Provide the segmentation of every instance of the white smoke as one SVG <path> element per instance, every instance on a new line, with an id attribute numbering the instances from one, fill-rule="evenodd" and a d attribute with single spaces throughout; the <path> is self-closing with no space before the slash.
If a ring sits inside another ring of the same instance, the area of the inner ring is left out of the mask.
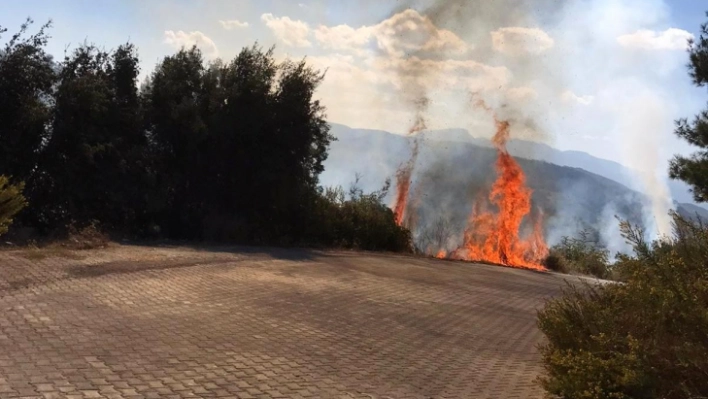
<path id="1" fill-rule="evenodd" d="M 603 244 L 610 254 L 610 260 L 614 261 L 617 254 L 620 253 L 628 254 L 632 252 L 632 247 L 622 236 L 617 218 L 618 211 L 613 204 L 608 204 L 603 210 L 601 216 L 601 223 L 600 236 Z"/>
<path id="2" fill-rule="evenodd" d="M 679 93 L 689 80 L 683 65 L 687 57 L 684 51 L 691 33 L 671 27 L 668 4 L 661 0 L 599 0 L 591 2 L 569 1 L 562 14 L 559 23 L 553 31 L 561 35 L 559 47 L 564 47 L 564 54 L 559 54 L 552 61 L 563 76 L 563 82 L 572 90 L 586 95 L 591 101 L 577 101 L 564 123 L 557 124 L 553 135 L 560 142 L 569 142 L 567 131 L 596 140 L 587 142 L 599 155 L 617 159 L 634 171 L 631 188 L 650 198 L 642 213 L 649 240 L 670 234 L 673 203 L 667 184 L 668 159 L 672 154 L 670 148 L 677 148 L 673 133 L 673 120 L 680 116 L 678 104 L 686 102 Z M 603 229 L 607 233 L 617 231 L 615 218 L 604 217 L 605 222 L 611 224 Z M 672 33 L 672 46 L 666 46 L 664 35 Z M 566 95 L 567 100 L 577 97 Z M 628 42 L 627 37 L 635 38 Z M 650 35 L 645 32 L 657 32 Z"/>
<path id="3" fill-rule="evenodd" d="M 662 168 L 666 170 L 666 165 L 660 161 L 660 150 L 663 138 L 672 128 L 671 119 L 666 110 L 667 104 L 655 93 L 645 89 L 634 92 L 626 102 L 619 108 L 622 113 L 620 125 L 626 164 L 637 172 L 639 183 L 636 188 L 647 195 L 651 202 L 645 213 L 645 225 L 651 239 L 667 236 L 671 233 L 672 223 L 669 212 L 673 209 L 673 204 L 665 178 L 662 178 Z"/>

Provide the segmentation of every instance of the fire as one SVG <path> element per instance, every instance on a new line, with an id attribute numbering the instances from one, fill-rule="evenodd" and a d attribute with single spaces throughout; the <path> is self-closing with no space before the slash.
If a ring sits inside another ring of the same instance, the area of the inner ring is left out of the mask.
<path id="1" fill-rule="evenodd" d="M 419 148 L 419 137 L 414 137 L 413 146 L 411 156 L 408 161 L 399 167 L 396 174 L 396 195 L 393 207 L 396 224 L 400 226 L 405 225 L 409 201 L 409 195 L 414 166 L 417 160 Z M 427 128 L 425 120 L 420 114 L 416 116 L 415 124 L 408 130 L 408 137 Z"/>
<path id="2" fill-rule="evenodd" d="M 527 239 L 520 238 L 520 230 L 525 217 L 531 213 L 531 202 L 532 190 L 526 186 L 526 177 L 521 167 L 505 148 L 510 135 L 510 125 L 508 121 L 500 120 L 494 115 L 496 132 L 492 140 L 497 150 L 498 156 L 495 167 L 498 177 L 491 189 L 487 203 L 479 200 L 475 202 L 467 230 L 465 231 L 463 245 L 453 254 L 454 258 L 466 260 L 481 261 L 516 267 L 545 270 L 540 260 L 548 254 L 548 248 L 543 237 L 542 212 L 538 213 L 533 223 L 533 231 Z M 478 100 L 477 106 L 491 112 L 490 108 Z M 486 209 L 488 203 L 498 208 L 496 213 Z"/>
<path id="3" fill-rule="evenodd" d="M 411 156 L 407 162 L 399 167 L 396 174 L 396 193 L 394 209 L 396 224 L 400 226 L 404 223 L 407 211 L 412 174 L 418 154 L 419 143 L 417 137 L 413 143 L 413 148 Z"/>
<path id="4" fill-rule="evenodd" d="M 514 267 L 545 270 L 540 261 L 548 254 L 548 248 L 543 235 L 543 214 L 540 210 L 532 214 L 532 190 L 526 186 L 526 177 L 521 167 L 507 151 L 506 144 L 510 137 L 510 121 L 500 120 L 491 108 L 481 99 L 475 99 L 474 106 L 493 114 L 496 130 L 492 141 L 497 151 L 497 160 L 495 166 L 497 177 L 487 198 L 482 197 L 475 201 L 464 235 L 462 245 L 457 249 L 449 253 L 443 248 L 436 253 L 429 247 L 427 253 L 441 259 L 449 258 L 472 261 L 480 261 Z M 411 181 L 419 149 L 419 140 L 417 136 L 413 143 L 412 154 L 408 161 L 400 166 L 396 174 L 396 195 L 393 207 L 396 223 L 411 228 L 415 221 L 413 215 L 408 214 L 410 206 L 416 206 L 410 201 Z M 414 124 L 407 134 L 411 135 L 427 128 L 425 119 L 418 113 Z M 528 216 L 534 217 L 531 221 L 532 232 L 525 238 L 520 237 L 523 223 Z"/>

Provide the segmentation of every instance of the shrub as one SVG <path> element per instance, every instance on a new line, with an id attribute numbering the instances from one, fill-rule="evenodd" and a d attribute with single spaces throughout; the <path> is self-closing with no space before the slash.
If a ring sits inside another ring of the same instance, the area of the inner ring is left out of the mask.
<path id="1" fill-rule="evenodd" d="M 13 217 L 27 205 L 25 198 L 22 194 L 24 187 L 23 183 L 16 184 L 12 185 L 7 177 L 0 175 L 0 236 L 6 233 L 13 221 Z"/>
<path id="2" fill-rule="evenodd" d="M 569 287 L 561 298 L 550 301 L 539 314 L 538 323 L 548 340 L 541 350 L 546 373 L 540 382 L 552 397 L 580 399 L 601 398 L 626 399 L 633 398 L 695 398 L 708 396 L 708 280 L 708 229 L 674 215 L 675 222 L 674 237 L 649 244 L 645 243 L 633 228 L 626 224 L 622 226 L 624 235 L 634 245 L 633 256 L 620 256 L 616 267 L 621 269 L 625 282 L 600 286 Z"/>
<path id="3" fill-rule="evenodd" d="M 568 264 L 565 258 L 564 259 L 556 249 L 550 249 L 549 253 L 543 263 L 546 268 L 550 270 L 562 273 L 569 273 L 570 271 Z"/>
<path id="4" fill-rule="evenodd" d="M 108 236 L 99 229 L 97 222 L 94 221 L 87 225 L 82 227 L 77 227 L 71 224 L 68 228 L 68 236 L 67 241 L 62 245 L 68 248 L 78 250 L 95 249 L 107 247 L 110 240 Z"/>
<path id="5" fill-rule="evenodd" d="M 544 264 L 548 269 L 563 273 L 573 273 L 591 275 L 600 278 L 606 278 L 610 275 L 609 256 L 609 252 L 598 245 L 597 241 L 592 238 L 592 232 L 588 230 L 582 230 L 577 238 L 563 237 L 560 243 L 551 248 Z"/>
<path id="6" fill-rule="evenodd" d="M 382 250 L 400 252 L 411 252 L 411 236 L 409 230 L 396 224 L 393 212 L 382 202 L 388 191 L 389 181 L 381 190 L 365 195 L 357 186 L 358 178 L 347 195 L 342 187 L 328 188 L 324 190 L 319 201 L 316 214 L 316 226 L 318 231 L 312 235 L 319 238 L 318 243 L 322 245 L 369 250 Z"/>

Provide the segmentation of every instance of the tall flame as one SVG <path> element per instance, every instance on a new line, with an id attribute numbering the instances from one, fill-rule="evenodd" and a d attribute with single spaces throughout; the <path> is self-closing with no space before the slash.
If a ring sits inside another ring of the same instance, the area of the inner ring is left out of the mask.
<path id="1" fill-rule="evenodd" d="M 481 99 L 476 99 L 473 105 L 490 113 L 494 118 L 496 131 L 492 141 L 497 151 L 497 160 L 495 165 L 497 179 L 491 188 L 488 198 L 481 197 L 475 201 L 464 236 L 462 245 L 456 250 L 448 253 L 443 247 L 434 252 L 432 247 L 426 251 L 435 257 L 488 262 L 507 266 L 545 270 L 540 261 L 549 253 L 543 234 L 543 214 L 540 210 L 533 215 L 532 231 L 528 237 L 521 239 L 520 232 L 524 220 L 531 212 L 531 204 L 532 190 L 526 186 L 526 177 L 521 167 L 507 151 L 506 144 L 510 137 L 510 125 L 509 121 L 499 119 L 492 109 Z M 409 208 L 413 205 L 410 198 L 411 181 L 419 150 L 419 138 L 415 136 L 410 159 L 399 167 L 396 174 L 396 195 L 393 207 L 396 223 L 412 228 L 415 223 L 415 215 L 409 214 Z M 419 112 L 413 126 L 408 132 L 409 136 L 426 128 L 425 120 Z M 489 210 L 495 206 L 496 212 Z"/>
<path id="2" fill-rule="evenodd" d="M 543 215 L 539 210 L 533 223 L 533 231 L 529 238 L 521 240 L 520 231 L 523 220 L 530 213 L 532 190 L 526 186 L 526 177 L 521 167 L 505 148 L 510 135 L 510 125 L 508 121 L 500 120 L 483 101 L 478 100 L 475 105 L 493 113 L 496 131 L 492 141 L 497 149 L 498 157 L 495 165 L 498 177 L 493 185 L 488 199 L 497 209 L 497 214 L 486 210 L 487 203 L 480 200 L 475 202 L 468 226 L 465 232 L 462 246 L 451 257 L 465 260 L 484 261 L 509 266 L 545 270 L 540 261 L 548 254 L 548 248 L 543 237 Z"/>
<path id="3" fill-rule="evenodd" d="M 395 202 L 393 206 L 396 224 L 400 226 L 405 224 L 408 219 L 407 214 L 409 202 L 409 196 L 412 176 L 414 167 L 417 160 L 419 149 L 419 137 L 414 137 L 412 152 L 408 161 L 400 166 L 396 173 L 396 193 Z M 416 117 L 414 125 L 408 130 L 408 137 L 425 129 L 426 129 L 426 123 L 420 112 Z"/>

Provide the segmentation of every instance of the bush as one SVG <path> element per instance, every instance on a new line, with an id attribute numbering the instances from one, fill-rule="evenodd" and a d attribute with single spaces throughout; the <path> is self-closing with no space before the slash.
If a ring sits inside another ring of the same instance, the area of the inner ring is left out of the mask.
<path id="1" fill-rule="evenodd" d="M 110 240 L 108 236 L 99 229 L 98 223 L 94 221 L 87 225 L 79 228 L 74 225 L 70 225 L 68 228 L 68 236 L 67 241 L 62 245 L 68 248 L 76 250 L 80 250 L 104 248 L 107 247 Z"/>
<path id="2" fill-rule="evenodd" d="M 12 185 L 7 177 L 0 175 L 0 236 L 6 233 L 13 221 L 13 217 L 27 205 L 25 198 L 22 194 L 24 187 L 23 183 Z"/>
<path id="3" fill-rule="evenodd" d="M 588 230 L 584 230 L 579 233 L 579 238 L 563 237 L 560 243 L 551 248 L 543 264 L 550 270 L 565 273 L 573 273 L 591 275 L 600 278 L 606 278 L 610 275 L 609 256 L 609 252 L 598 245 L 596 240 L 592 240 L 592 232 Z"/>
<path id="4" fill-rule="evenodd" d="M 695 398 L 708 396 L 708 283 L 708 228 L 675 216 L 675 233 L 672 238 L 650 244 L 644 242 L 636 229 L 626 224 L 622 226 L 625 237 L 633 244 L 635 252 L 632 256 L 620 256 L 617 265 L 625 281 L 601 286 L 570 287 L 561 298 L 550 301 L 539 314 L 538 323 L 549 341 L 541 349 L 546 374 L 540 381 L 551 397 L 579 399 L 602 398 L 624 399 L 635 398 Z"/>
<path id="5" fill-rule="evenodd" d="M 561 273 L 570 273 L 570 269 L 567 261 L 556 249 L 552 248 L 549 252 L 543 263 L 547 269 Z"/>
<path id="6" fill-rule="evenodd" d="M 312 236 L 318 237 L 318 244 L 328 246 L 369 250 L 380 250 L 400 252 L 411 252 L 411 235 L 409 230 L 396 224 L 393 212 L 382 202 L 388 191 L 389 182 L 380 190 L 366 195 L 357 187 L 356 182 L 349 191 L 348 199 L 342 187 L 330 188 L 325 189 L 318 202 L 315 225 L 317 230 Z"/>

